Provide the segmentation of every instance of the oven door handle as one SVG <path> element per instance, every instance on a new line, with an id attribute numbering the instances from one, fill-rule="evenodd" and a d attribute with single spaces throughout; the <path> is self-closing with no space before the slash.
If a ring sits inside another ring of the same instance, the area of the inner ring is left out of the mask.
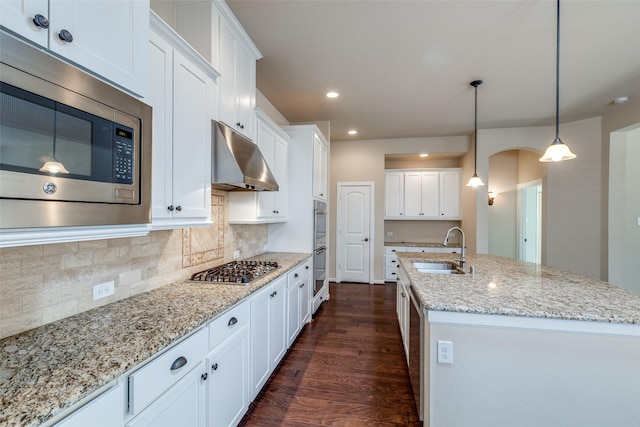
<path id="1" fill-rule="evenodd" d="M 326 247 L 323 247 L 315 249 L 315 254 L 320 254 L 326 251 L 327 248 Z"/>

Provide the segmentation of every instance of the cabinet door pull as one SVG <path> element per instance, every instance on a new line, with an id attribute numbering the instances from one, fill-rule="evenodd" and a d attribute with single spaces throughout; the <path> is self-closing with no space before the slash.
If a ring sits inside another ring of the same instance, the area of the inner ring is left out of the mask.
<path id="1" fill-rule="evenodd" d="M 69 43 L 73 42 L 73 37 L 71 33 L 67 30 L 65 29 L 61 29 L 58 35 L 58 36 L 61 40 L 66 42 Z"/>
<path id="2" fill-rule="evenodd" d="M 205 381 L 208 379 L 208 372 L 207 374 L 206 372 L 202 374 L 201 377 L 202 380 Z"/>
<path id="3" fill-rule="evenodd" d="M 188 361 L 187 360 L 184 356 L 181 356 L 175 360 L 172 364 L 170 368 L 171 371 L 177 370 L 181 368 L 186 365 Z"/>
<path id="4" fill-rule="evenodd" d="M 294 275 L 294 278 L 298 278 L 299 276 L 296 272 Z"/>
<path id="5" fill-rule="evenodd" d="M 211 366 L 211 369 L 215 371 L 216 370 L 218 369 L 218 365 L 219 364 L 215 363 Z"/>
<path id="6" fill-rule="evenodd" d="M 34 24 L 38 27 L 42 28 L 46 28 L 45 29 L 49 27 L 49 22 L 46 17 L 40 14 L 36 14 L 33 19 Z"/>
<path id="7" fill-rule="evenodd" d="M 182 211 L 182 207 L 179 205 L 175 208 L 178 212 Z"/>
<path id="8" fill-rule="evenodd" d="M 237 324 L 238 320 L 236 317 L 233 317 L 229 320 L 228 325 L 228 326 L 232 326 L 236 324 Z"/>
<path id="9" fill-rule="evenodd" d="M 171 205 L 166 208 L 170 211 L 174 211 L 174 209 L 175 209 L 173 205 Z"/>

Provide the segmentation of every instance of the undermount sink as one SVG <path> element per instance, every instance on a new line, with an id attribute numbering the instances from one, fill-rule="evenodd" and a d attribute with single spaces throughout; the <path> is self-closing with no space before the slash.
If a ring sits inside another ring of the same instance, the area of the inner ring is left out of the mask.
<path id="1" fill-rule="evenodd" d="M 454 263 L 448 262 L 412 262 L 413 266 L 421 273 L 440 274 L 461 274 L 461 272 Z"/>

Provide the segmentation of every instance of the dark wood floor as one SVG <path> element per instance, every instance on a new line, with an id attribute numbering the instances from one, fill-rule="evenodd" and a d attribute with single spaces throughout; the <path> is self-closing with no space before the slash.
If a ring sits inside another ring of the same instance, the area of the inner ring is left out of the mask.
<path id="1" fill-rule="evenodd" d="M 378 285 L 331 283 L 330 288 L 331 300 L 320 307 L 312 323 L 307 326 L 267 383 L 239 426 L 319 426 L 323 425 L 342 426 L 420 426 L 405 361 L 395 309 L 395 284 Z"/>

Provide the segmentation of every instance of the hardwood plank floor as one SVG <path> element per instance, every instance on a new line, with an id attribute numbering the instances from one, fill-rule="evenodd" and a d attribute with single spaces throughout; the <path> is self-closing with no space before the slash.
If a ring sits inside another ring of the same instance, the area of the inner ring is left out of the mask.
<path id="1" fill-rule="evenodd" d="M 289 426 L 420 426 L 407 370 L 395 309 L 396 284 L 374 285 L 346 283 L 330 283 L 331 300 L 320 307 L 312 323 L 307 325 L 292 348 L 275 371 L 239 425 L 252 427 Z"/>

